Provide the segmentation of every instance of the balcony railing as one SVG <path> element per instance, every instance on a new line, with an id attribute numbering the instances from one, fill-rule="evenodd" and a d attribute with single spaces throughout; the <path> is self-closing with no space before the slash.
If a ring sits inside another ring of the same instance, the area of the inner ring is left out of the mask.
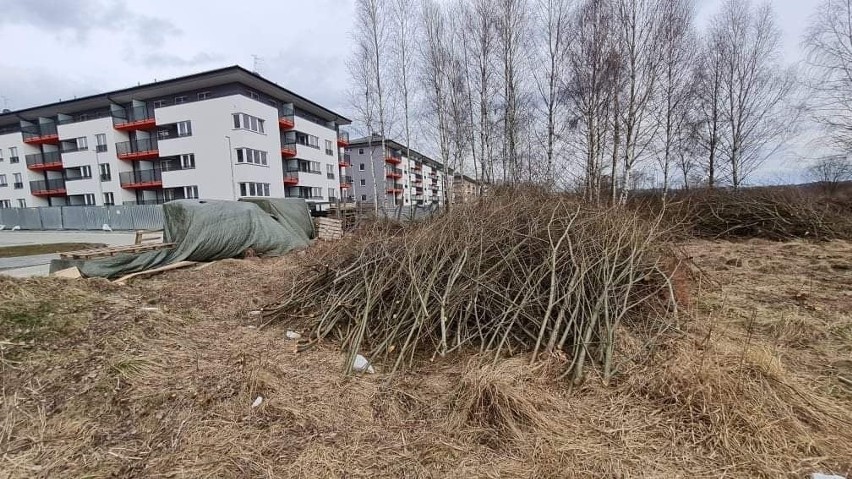
<path id="1" fill-rule="evenodd" d="M 120 183 L 123 188 L 131 189 L 148 188 L 158 188 L 162 187 L 161 169 L 145 169 L 141 170 L 120 173 Z"/>
<path id="2" fill-rule="evenodd" d="M 385 160 L 387 163 L 396 164 L 400 164 L 402 161 L 401 155 L 400 155 L 393 154 L 386 157 Z"/>
<path id="3" fill-rule="evenodd" d="M 299 181 L 299 171 L 291 171 L 289 170 L 284 174 L 283 183 L 288 186 L 293 186 L 298 185 Z"/>
<path id="4" fill-rule="evenodd" d="M 412 166 L 412 170 L 417 171 L 421 171 L 422 169 L 422 164 L 420 163 L 415 163 L 413 167 Z"/>
<path id="5" fill-rule="evenodd" d="M 30 183 L 31 194 L 35 196 L 62 196 L 66 195 L 65 179 L 55 179 L 32 181 Z"/>
<path id="6" fill-rule="evenodd" d="M 343 147 L 345 147 L 349 145 L 350 137 L 349 138 L 349 133 L 344 131 L 339 131 L 338 134 L 337 142 L 338 146 Z"/>
<path id="7" fill-rule="evenodd" d="M 351 155 L 348 153 L 344 153 L 339 159 L 339 166 L 342 167 L 351 167 Z"/>
<path id="8" fill-rule="evenodd" d="M 284 130 L 288 130 L 294 128 L 295 124 L 295 115 L 294 108 L 292 104 L 283 104 L 279 109 L 279 124 L 280 128 Z"/>
<path id="9" fill-rule="evenodd" d="M 296 141 L 288 142 L 282 144 L 281 155 L 286 158 L 294 158 L 297 154 L 297 150 Z"/>
<path id="10" fill-rule="evenodd" d="M 63 168 L 61 156 L 59 152 L 47 152 L 45 153 L 31 154 L 25 156 L 26 164 L 28 169 L 37 171 L 46 170 L 60 170 Z"/>
<path id="11" fill-rule="evenodd" d="M 402 170 L 399 168 L 386 168 L 385 170 L 386 176 L 387 178 L 391 178 L 398 179 L 402 178 Z"/>
<path id="12" fill-rule="evenodd" d="M 340 181 L 341 187 L 342 187 L 346 188 L 351 187 L 353 180 L 352 176 L 342 176 Z"/>
<path id="13" fill-rule="evenodd" d="M 155 116 L 153 109 L 146 106 L 137 106 L 135 107 L 125 108 L 124 111 L 114 112 L 118 114 L 113 117 L 114 129 L 125 131 L 145 129 L 150 129 L 156 126 Z"/>
<path id="14" fill-rule="evenodd" d="M 34 125 L 29 125 L 23 126 L 21 130 L 24 142 L 30 144 L 42 144 L 49 143 L 53 144 L 58 143 L 59 139 L 56 124 L 51 122 Z"/>
<path id="15" fill-rule="evenodd" d="M 403 191 L 403 185 L 399 183 L 397 183 L 387 182 L 387 193 L 390 194 L 401 194 Z"/>
<path id="16" fill-rule="evenodd" d="M 159 157 L 158 142 L 156 137 L 147 138 L 139 139 L 116 143 L 116 151 L 118 158 L 128 160 L 145 160 Z"/>

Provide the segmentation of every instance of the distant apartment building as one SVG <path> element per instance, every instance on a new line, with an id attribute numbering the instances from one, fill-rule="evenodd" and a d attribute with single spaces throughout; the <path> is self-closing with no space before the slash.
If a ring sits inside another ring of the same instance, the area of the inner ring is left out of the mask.
<path id="1" fill-rule="evenodd" d="M 390 206 L 443 204 L 446 181 L 443 164 L 406 147 L 398 142 L 388 139 L 383 150 L 381 136 L 375 135 L 350 141 L 345 151 L 344 161 L 350 173 L 344 179 L 344 183 L 352 185 L 350 192 L 345 199 L 366 202 L 375 202 L 375 191 L 379 196 L 379 202 Z"/>
<path id="2" fill-rule="evenodd" d="M 453 203 L 463 203 L 473 201 L 480 196 L 480 182 L 466 175 L 461 175 L 457 173 L 453 177 L 452 189 L 453 193 L 452 198 Z"/>
<path id="3" fill-rule="evenodd" d="M 183 77 L 12 112 L 0 113 L 0 207 L 142 204 L 154 204 L 182 198 L 219 199 L 232 200 L 247 197 L 292 197 L 314 202 L 330 202 L 340 198 L 345 165 L 340 148 L 347 145 L 347 135 L 339 129 L 351 121 L 334 112 L 237 65 Z"/>

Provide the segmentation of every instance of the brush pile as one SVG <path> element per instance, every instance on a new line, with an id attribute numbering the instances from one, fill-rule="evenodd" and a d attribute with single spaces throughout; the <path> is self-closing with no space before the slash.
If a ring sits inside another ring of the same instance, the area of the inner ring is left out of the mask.
<path id="1" fill-rule="evenodd" d="M 738 191 L 728 190 L 705 190 L 676 194 L 665 207 L 667 217 L 686 226 L 692 236 L 714 239 L 759 238 L 774 240 L 786 240 L 796 238 L 831 239 L 852 237 L 852 224 L 848 212 L 844 212 L 834 205 L 830 205 L 813 194 L 793 189 L 775 188 L 752 188 Z M 659 211 L 663 205 L 658 199 L 652 210 Z"/>
<path id="2" fill-rule="evenodd" d="M 586 205 L 561 196 L 516 193 L 495 195 L 476 203 L 456 206 L 448 213 L 427 222 L 406 226 L 381 227 L 332 251 L 302 275 L 304 281 L 294 286 L 279 303 L 265 308 L 265 319 L 296 324 L 311 332 L 303 347 L 308 347 L 325 338 L 339 340 L 349 353 L 348 374 L 357 353 L 386 362 L 392 371 L 411 366 L 418 357 L 441 356 L 464 349 L 480 350 L 497 356 L 531 352 L 533 361 L 544 353 L 564 359 L 566 366 L 562 377 L 581 382 L 590 363 L 599 366 L 606 381 L 615 373 L 616 332 L 628 325 L 651 335 L 667 327 L 678 310 L 672 283 L 673 255 L 663 240 L 665 234 L 658 222 L 648 221 L 627 210 Z"/>

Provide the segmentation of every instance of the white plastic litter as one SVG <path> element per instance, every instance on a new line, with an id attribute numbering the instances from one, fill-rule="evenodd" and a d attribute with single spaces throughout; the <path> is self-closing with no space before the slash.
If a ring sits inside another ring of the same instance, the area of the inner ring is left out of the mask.
<path id="1" fill-rule="evenodd" d="M 107 224 L 103 224 L 102 226 L 102 230 L 105 231 L 109 232 L 113 231 L 111 227 Z"/>
<path id="2" fill-rule="evenodd" d="M 375 370 L 366 358 L 359 354 L 357 354 L 353 365 L 353 369 L 357 372 L 366 372 L 370 374 L 374 374 Z"/>
<path id="3" fill-rule="evenodd" d="M 288 330 L 286 333 L 286 337 L 291 340 L 296 340 L 301 338 L 301 334 L 298 333 L 293 331 Z"/>
<path id="4" fill-rule="evenodd" d="M 260 406 L 263 401 L 263 396 L 258 396 L 254 401 L 251 406 L 253 408 Z"/>
<path id="5" fill-rule="evenodd" d="M 18 225 L 17 225 L 13 227 L 12 226 L 11 231 L 17 231 L 21 229 L 22 228 Z"/>

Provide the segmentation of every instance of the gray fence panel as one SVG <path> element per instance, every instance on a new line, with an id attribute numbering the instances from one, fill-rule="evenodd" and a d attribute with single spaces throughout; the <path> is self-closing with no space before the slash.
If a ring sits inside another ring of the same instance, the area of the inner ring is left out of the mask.
<path id="1" fill-rule="evenodd" d="M 39 211 L 39 208 L 20 208 L 19 211 L 20 216 L 18 224 L 22 229 L 37 230 L 43 228 Z"/>
<path id="2" fill-rule="evenodd" d="M 109 217 L 109 221 L 108 223 L 113 230 L 133 230 L 134 228 L 131 215 L 127 212 L 127 208 L 123 206 L 109 206 L 106 207 Z"/>
<path id="3" fill-rule="evenodd" d="M 62 207 L 48 207 L 46 208 L 39 208 L 39 212 L 41 217 L 42 228 L 46 230 L 59 230 L 63 229 L 63 222 Z"/>
<path id="4" fill-rule="evenodd" d="M 63 225 L 64 229 L 81 230 L 85 229 L 85 212 L 83 207 L 59 207 L 62 209 Z"/>
<path id="5" fill-rule="evenodd" d="M 132 219 L 133 229 L 162 229 L 164 224 L 163 210 L 161 205 L 136 205 L 126 207 Z"/>
<path id="6" fill-rule="evenodd" d="M 0 209 L 0 224 L 4 224 L 6 229 L 10 229 L 16 226 L 21 226 L 22 220 L 22 209 L 16 208 L 9 208 L 7 209 Z"/>

